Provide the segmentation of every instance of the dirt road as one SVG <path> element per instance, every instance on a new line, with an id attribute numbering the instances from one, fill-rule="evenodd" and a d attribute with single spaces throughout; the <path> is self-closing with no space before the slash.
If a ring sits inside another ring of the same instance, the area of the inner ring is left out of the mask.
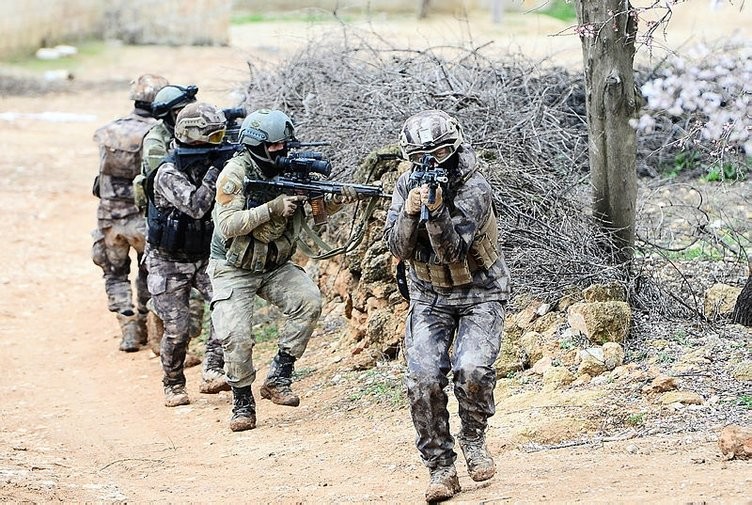
<path id="1" fill-rule="evenodd" d="M 229 90 L 244 79 L 248 54 L 272 60 L 303 39 L 283 38 L 291 26 L 260 28 L 256 24 L 233 35 L 238 44 L 228 48 L 107 48 L 103 53 L 83 58 L 74 71 L 78 83 L 67 93 L 0 98 L 0 112 L 39 113 L 50 111 L 78 114 L 58 123 L 40 119 L 0 120 L 0 210 L 4 241 L 0 253 L 0 501 L 20 502 L 185 503 L 421 503 L 427 475 L 413 446 L 414 434 L 407 409 L 354 400 L 327 335 L 317 334 L 300 365 L 312 371 L 294 386 L 304 394 L 301 407 L 293 409 L 260 403 L 258 429 L 234 434 L 226 427 L 231 397 L 226 393 L 214 396 L 198 394 L 199 368 L 187 370 L 192 405 L 170 409 L 163 407 L 160 363 L 146 351 L 130 354 L 119 352 L 116 320 L 107 310 L 101 274 L 89 259 L 90 231 L 95 225 L 96 201 L 89 192 L 97 164 L 97 150 L 90 137 L 96 127 L 128 111 L 127 81 L 142 72 L 159 72 L 175 83 L 198 83 L 201 97 L 226 107 L 236 104 Z M 489 438 L 500 472 L 490 483 L 473 483 L 458 464 L 464 492 L 453 501 L 461 503 L 617 502 L 752 503 L 752 468 L 749 464 L 720 461 L 712 436 L 657 437 L 525 454 L 505 437 L 505 416 L 500 412 L 492 421 Z M 282 47 L 270 45 L 275 36 Z"/>

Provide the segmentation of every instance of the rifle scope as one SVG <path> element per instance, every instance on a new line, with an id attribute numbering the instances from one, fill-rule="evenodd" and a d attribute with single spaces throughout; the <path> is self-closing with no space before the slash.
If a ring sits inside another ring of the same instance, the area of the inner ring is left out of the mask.
<path id="1" fill-rule="evenodd" d="M 326 159 L 322 153 L 311 151 L 300 151 L 302 152 L 291 153 L 285 157 L 277 157 L 274 164 L 283 172 L 291 174 L 298 178 L 308 178 L 309 173 L 316 173 L 328 177 L 331 172 L 331 163 Z"/>

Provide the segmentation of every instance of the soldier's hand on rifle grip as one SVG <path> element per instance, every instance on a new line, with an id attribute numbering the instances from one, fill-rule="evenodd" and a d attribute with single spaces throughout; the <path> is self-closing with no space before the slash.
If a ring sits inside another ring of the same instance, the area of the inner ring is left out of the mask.
<path id="1" fill-rule="evenodd" d="M 416 215 L 420 213 L 421 209 L 421 188 L 417 187 L 412 189 L 409 193 L 404 205 L 404 212 L 409 215 Z"/>
<path id="2" fill-rule="evenodd" d="M 427 207 L 429 211 L 434 212 L 440 208 L 443 204 L 442 187 L 438 185 L 435 189 L 434 201 L 430 203 L 430 189 L 428 185 L 423 185 L 420 189 L 421 202 Z"/>
<path id="3" fill-rule="evenodd" d="M 214 187 L 219 174 L 221 170 L 217 167 L 211 166 L 204 176 L 202 182 L 213 188 Z"/>
<path id="4" fill-rule="evenodd" d="M 305 201 L 306 197 L 301 195 L 293 196 L 289 196 L 282 194 L 277 197 L 273 200 L 267 203 L 270 214 L 274 216 L 285 217 L 289 217 L 293 215 L 299 204 Z"/>
<path id="5" fill-rule="evenodd" d="M 358 195 L 357 190 L 353 187 L 349 185 L 343 185 L 341 189 L 341 203 L 352 203 L 358 201 Z"/>

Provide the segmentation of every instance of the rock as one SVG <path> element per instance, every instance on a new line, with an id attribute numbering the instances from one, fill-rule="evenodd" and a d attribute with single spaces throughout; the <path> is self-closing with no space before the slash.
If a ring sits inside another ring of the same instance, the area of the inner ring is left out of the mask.
<path id="1" fill-rule="evenodd" d="M 544 375 L 547 370 L 553 366 L 553 361 L 551 357 L 543 357 L 535 362 L 531 370 L 535 374 L 540 375 Z"/>
<path id="2" fill-rule="evenodd" d="M 594 284 L 583 290 L 582 295 L 586 302 L 604 302 L 613 301 L 626 302 L 627 300 L 626 291 L 622 285 L 616 282 L 606 284 Z"/>
<path id="3" fill-rule="evenodd" d="M 607 370 L 613 370 L 617 367 L 623 364 L 625 353 L 623 348 L 619 343 L 613 342 L 606 342 L 602 347 L 603 351 L 604 361 Z"/>
<path id="4" fill-rule="evenodd" d="M 740 381 L 752 381 L 752 361 L 743 361 L 734 368 L 732 372 L 732 376 L 736 379 Z"/>
<path id="5" fill-rule="evenodd" d="M 603 348 L 598 347 L 583 350 L 579 352 L 580 359 L 580 363 L 578 367 L 578 375 L 586 374 L 592 377 L 598 376 L 607 370 L 603 353 Z"/>
<path id="6" fill-rule="evenodd" d="M 623 342 L 629 331 L 631 324 L 631 310 L 628 304 L 624 302 L 611 301 L 610 302 L 577 303 L 568 308 L 568 322 L 570 326 L 584 334 L 591 343 L 601 344 L 608 342 Z"/>
<path id="7" fill-rule="evenodd" d="M 752 428 L 746 428 L 735 425 L 730 425 L 723 428 L 719 436 L 718 445 L 725 459 L 730 460 L 735 458 L 744 460 L 748 459 L 752 459 Z"/>
<path id="8" fill-rule="evenodd" d="M 593 377 L 586 373 L 585 373 L 581 375 L 580 375 L 571 383 L 573 386 L 577 386 L 587 384 L 591 382 Z"/>
<path id="9" fill-rule="evenodd" d="M 560 388 L 561 387 L 570 384 L 575 378 L 574 376 L 567 368 L 559 366 L 551 366 L 543 372 L 544 391 L 547 391 Z"/>
<path id="10" fill-rule="evenodd" d="M 728 316 L 732 313 L 738 296 L 742 288 L 735 287 L 720 283 L 716 283 L 705 291 L 703 308 L 705 316 L 709 318 L 714 318 L 720 316 Z"/>
<path id="11" fill-rule="evenodd" d="M 670 391 L 665 393 L 660 397 L 659 402 L 664 405 L 670 405 L 676 403 L 687 405 L 701 405 L 703 402 L 703 397 L 696 393 L 688 391 Z"/>
<path id="12" fill-rule="evenodd" d="M 524 333 L 520 339 L 520 346 L 527 356 L 527 363 L 534 364 L 544 356 L 543 346 L 544 341 L 543 337 L 540 333 L 532 331 Z"/>
<path id="13" fill-rule="evenodd" d="M 678 380 L 677 378 L 664 375 L 660 375 L 653 380 L 650 385 L 646 385 L 642 390 L 642 392 L 648 394 L 666 392 L 676 390 L 678 386 Z"/>

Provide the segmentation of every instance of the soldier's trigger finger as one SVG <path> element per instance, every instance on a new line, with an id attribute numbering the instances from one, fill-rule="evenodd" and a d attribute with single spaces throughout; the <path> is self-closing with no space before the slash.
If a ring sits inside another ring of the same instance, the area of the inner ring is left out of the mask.
<path id="1" fill-rule="evenodd" d="M 307 197 L 304 195 L 294 195 L 296 196 L 287 197 L 290 202 L 296 203 L 303 202 L 307 200 Z"/>

